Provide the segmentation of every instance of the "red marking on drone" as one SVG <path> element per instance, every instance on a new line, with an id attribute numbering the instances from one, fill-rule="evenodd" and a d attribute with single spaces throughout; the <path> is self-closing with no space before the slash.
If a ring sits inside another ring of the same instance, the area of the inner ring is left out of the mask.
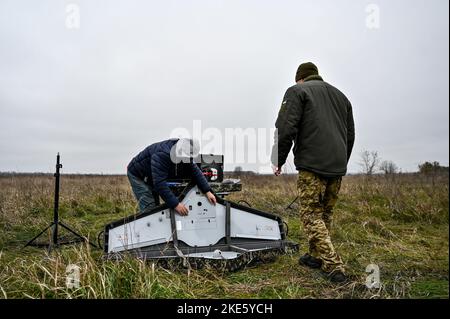
<path id="1" fill-rule="evenodd" d="M 211 172 L 203 172 L 203 175 L 208 176 L 216 176 L 218 175 Z"/>

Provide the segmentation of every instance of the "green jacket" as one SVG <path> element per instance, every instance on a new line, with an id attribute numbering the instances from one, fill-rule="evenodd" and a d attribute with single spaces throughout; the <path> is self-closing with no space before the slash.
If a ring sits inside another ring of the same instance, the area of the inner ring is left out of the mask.
<path id="1" fill-rule="evenodd" d="M 305 78 L 305 83 L 293 85 L 286 92 L 276 122 L 275 141 L 272 151 L 272 163 L 279 168 L 283 166 L 294 142 L 294 162 L 297 170 L 308 170 L 327 177 L 345 176 L 347 169 L 347 164 L 351 154 L 355 138 L 354 123 L 351 104 L 344 94 L 317 75 Z"/>

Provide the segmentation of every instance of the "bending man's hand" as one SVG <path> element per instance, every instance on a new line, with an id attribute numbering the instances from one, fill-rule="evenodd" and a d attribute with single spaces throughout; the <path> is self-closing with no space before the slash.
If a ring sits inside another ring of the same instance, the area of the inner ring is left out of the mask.
<path id="1" fill-rule="evenodd" d="M 205 194 L 208 199 L 208 200 L 211 204 L 216 205 L 217 201 L 217 200 L 214 194 L 210 191 Z"/>
<path id="2" fill-rule="evenodd" d="M 281 167 L 276 166 L 272 165 L 273 173 L 274 171 L 275 176 L 277 176 L 281 175 Z"/>
<path id="3" fill-rule="evenodd" d="M 187 216 L 189 211 L 188 210 L 186 206 L 181 203 L 180 203 L 174 208 L 177 213 L 182 216 Z"/>

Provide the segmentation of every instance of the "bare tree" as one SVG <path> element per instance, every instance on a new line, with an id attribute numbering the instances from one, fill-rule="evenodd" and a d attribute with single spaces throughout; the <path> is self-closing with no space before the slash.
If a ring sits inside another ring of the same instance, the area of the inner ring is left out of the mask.
<path id="1" fill-rule="evenodd" d="M 235 175 L 239 177 L 242 173 L 243 172 L 243 168 L 240 166 L 236 166 L 234 170 Z"/>
<path id="2" fill-rule="evenodd" d="M 392 175 L 398 172 L 398 166 L 392 161 L 388 161 L 386 160 L 380 163 L 379 169 L 386 174 Z"/>
<path id="3" fill-rule="evenodd" d="M 367 175 L 369 176 L 374 174 L 378 165 L 379 165 L 380 159 L 377 152 L 375 151 L 370 151 L 364 150 L 366 151 L 361 152 L 361 162 L 359 163 L 362 168 L 362 172 Z"/>

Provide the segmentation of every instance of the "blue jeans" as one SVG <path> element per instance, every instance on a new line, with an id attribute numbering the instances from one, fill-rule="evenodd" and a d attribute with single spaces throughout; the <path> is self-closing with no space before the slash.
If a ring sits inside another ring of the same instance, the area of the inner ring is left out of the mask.
<path id="1" fill-rule="evenodd" d="M 132 190 L 138 202 L 140 212 L 157 206 L 157 202 L 155 199 L 151 186 L 147 184 L 142 180 L 129 172 L 127 172 L 127 175 L 132 188 Z"/>

